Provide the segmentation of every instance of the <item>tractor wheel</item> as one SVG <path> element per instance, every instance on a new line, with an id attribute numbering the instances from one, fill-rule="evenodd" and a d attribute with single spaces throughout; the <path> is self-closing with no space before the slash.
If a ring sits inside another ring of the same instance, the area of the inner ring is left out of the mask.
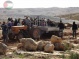
<path id="1" fill-rule="evenodd" d="M 16 41 L 19 42 L 20 42 L 20 39 L 24 37 L 23 36 L 21 33 L 18 33 L 16 36 Z"/>
<path id="2" fill-rule="evenodd" d="M 22 33 L 18 33 L 17 38 L 18 40 L 22 38 L 23 38 L 23 34 Z"/>
<path id="3" fill-rule="evenodd" d="M 41 34 L 40 33 L 40 29 L 38 28 L 35 28 L 31 29 L 32 31 L 31 35 L 32 33 L 32 38 L 36 39 L 40 39 Z"/>
<path id="4" fill-rule="evenodd" d="M 9 33 L 8 36 L 9 40 L 12 41 L 14 40 L 15 36 L 13 33 Z"/>

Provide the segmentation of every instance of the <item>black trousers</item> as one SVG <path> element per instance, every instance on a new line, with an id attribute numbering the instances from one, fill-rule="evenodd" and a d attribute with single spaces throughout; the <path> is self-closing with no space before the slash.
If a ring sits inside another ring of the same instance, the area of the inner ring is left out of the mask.
<path id="1" fill-rule="evenodd" d="M 6 32 L 2 32 L 3 38 L 3 42 L 5 42 L 6 43 L 8 39 L 8 33 Z"/>
<path id="2" fill-rule="evenodd" d="M 62 39 L 63 37 L 63 29 L 59 29 L 59 35 Z"/>
<path id="3" fill-rule="evenodd" d="M 77 38 L 76 37 L 76 30 L 73 30 L 73 37 Z"/>

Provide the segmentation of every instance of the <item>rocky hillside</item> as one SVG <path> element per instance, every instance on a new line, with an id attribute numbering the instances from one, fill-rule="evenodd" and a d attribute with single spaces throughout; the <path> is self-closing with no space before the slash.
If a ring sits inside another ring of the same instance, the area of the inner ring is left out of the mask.
<path id="1" fill-rule="evenodd" d="M 1 8 L 0 9 L 0 17 L 1 19 L 9 17 L 16 17 L 14 18 L 19 17 L 23 17 L 25 15 L 38 15 L 51 16 L 55 16 L 68 14 L 75 13 L 79 13 L 79 7 L 74 7 L 64 8 L 60 8 L 55 7 L 51 8 L 24 8 L 24 9 L 22 8 L 18 8 L 9 10 Z"/>
<path id="2" fill-rule="evenodd" d="M 79 13 L 74 13 L 72 14 L 62 15 L 58 17 L 69 19 L 78 20 L 79 20 Z"/>

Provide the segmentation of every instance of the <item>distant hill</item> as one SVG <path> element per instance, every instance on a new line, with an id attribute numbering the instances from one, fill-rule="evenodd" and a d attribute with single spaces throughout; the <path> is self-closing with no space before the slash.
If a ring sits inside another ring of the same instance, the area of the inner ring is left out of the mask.
<path id="1" fill-rule="evenodd" d="M 23 18 L 25 14 L 26 15 L 36 15 L 49 16 L 51 17 L 56 16 L 69 14 L 74 13 L 79 13 L 79 7 L 74 7 L 64 8 L 60 8 L 54 7 L 52 8 L 22 8 L 24 9 L 18 8 L 9 10 L 2 8 L 0 8 L 0 19 L 5 19 L 9 17 L 17 18 L 21 17 L 19 18 Z"/>
<path id="2" fill-rule="evenodd" d="M 79 20 L 79 13 L 74 13 L 72 14 L 68 14 L 59 16 L 59 17 L 67 19 Z"/>

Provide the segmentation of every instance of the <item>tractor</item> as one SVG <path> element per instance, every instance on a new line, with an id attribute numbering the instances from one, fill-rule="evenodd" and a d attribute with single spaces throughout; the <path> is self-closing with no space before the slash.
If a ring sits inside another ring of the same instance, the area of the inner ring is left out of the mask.
<path id="1" fill-rule="evenodd" d="M 59 36 L 59 28 L 56 26 L 48 26 L 46 21 L 45 24 L 46 25 L 41 25 L 39 21 L 39 24 L 38 22 L 33 25 L 31 26 L 33 27 L 28 27 L 27 25 L 17 26 L 12 26 L 11 31 L 8 35 L 9 39 L 12 40 L 17 39 L 19 42 L 19 39 L 24 38 L 30 37 L 34 39 L 40 39 L 42 35 L 42 34 L 47 33 L 52 33 L 50 34 Z"/>

